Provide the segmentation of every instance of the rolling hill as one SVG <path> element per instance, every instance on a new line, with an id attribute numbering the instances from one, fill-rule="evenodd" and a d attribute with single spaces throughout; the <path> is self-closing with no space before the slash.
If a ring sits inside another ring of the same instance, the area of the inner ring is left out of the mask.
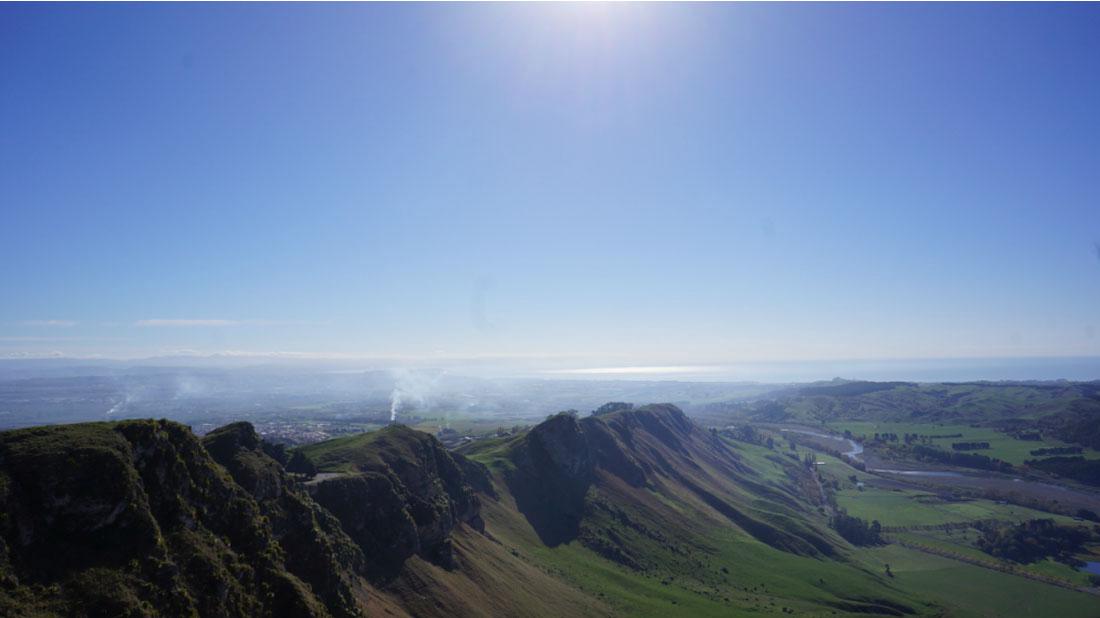
<path id="1" fill-rule="evenodd" d="M 715 403 L 699 406 L 696 415 L 720 423 L 739 417 L 764 422 L 792 422 L 816 424 L 841 421 L 873 420 L 879 422 L 941 423 L 970 423 L 1009 429 L 1039 429 L 1062 440 L 1100 449 L 1100 425 L 1095 421 L 1100 415 L 1100 382 L 982 382 L 946 383 L 871 382 L 836 380 L 782 389 L 752 403 Z"/>

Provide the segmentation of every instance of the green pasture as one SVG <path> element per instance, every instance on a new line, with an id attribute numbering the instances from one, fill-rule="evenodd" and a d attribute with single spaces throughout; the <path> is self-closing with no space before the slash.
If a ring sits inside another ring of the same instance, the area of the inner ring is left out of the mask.
<path id="1" fill-rule="evenodd" d="M 1018 465 L 1029 459 L 1038 458 L 1029 451 L 1044 448 L 1075 446 L 1046 436 L 1040 441 L 1021 440 L 990 427 L 973 427 L 963 424 L 915 423 L 853 421 L 849 422 L 834 422 L 829 424 L 830 429 L 839 433 L 849 430 L 855 436 L 866 435 L 869 439 L 876 433 L 898 433 L 900 444 L 905 433 L 915 433 L 923 435 L 939 435 L 962 434 L 962 437 L 931 439 L 934 445 L 950 452 L 952 442 L 989 442 L 991 448 L 966 452 L 978 453 L 1006 461 L 1014 465 Z M 1082 454 L 1089 458 L 1100 458 L 1100 451 L 1086 448 Z"/>
<path id="2" fill-rule="evenodd" d="M 1015 575 L 1000 572 L 894 545 L 862 550 L 860 553 L 870 569 L 882 569 L 888 563 L 895 577 L 890 578 L 890 585 L 924 599 L 951 606 L 953 610 L 943 615 L 961 618 L 1003 618 L 1026 617 L 1095 618 L 1100 615 L 1100 598 L 1086 593 L 1060 588 Z"/>
<path id="3" fill-rule="evenodd" d="M 1071 518 L 1011 504 L 1002 504 L 991 500 L 979 499 L 955 501 L 945 500 L 933 493 L 916 490 L 892 490 L 866 486 L 862 491 L 855 489 L 843 489 L 837 492 L 837 503 L 851 515 L 868 520 L 878 520 L 883 526 L 907 526 L 964 522 L 991 519 L 1010 521 L 1023 521 L 1033 519 L 1050 518 L 1062 523 L 1074 523 Z"/>
<path id="4" fill-rule="evenodd" d="M 976 544 L 982 533 L 974 529 L 945 531 L 941 530 L 894 533 L 889 537 L 951 552 L 985 561 L 998 562 L 996 558 L 978 549 Z M 1070 565 L 1048 558 L 1044 560 L 1028 564 L 1011 563 L 1014 568 L 1059 579 L 1071 584 L 1082 586 L 1089 586 L 1089 579 L 1087 574 Z"/>

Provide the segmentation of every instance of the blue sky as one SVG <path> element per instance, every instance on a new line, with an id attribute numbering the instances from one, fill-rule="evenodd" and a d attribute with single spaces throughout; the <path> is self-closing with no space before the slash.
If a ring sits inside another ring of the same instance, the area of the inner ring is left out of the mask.
<path id="1" fill-rule="evenodd" d="M 564 357 L 647 365 L 829 359 L 1065 356 L 1100 355 L 1100 7 L 1092 5 L 33 5 L 0 5 L 0 356 L 41 355 L 140 357 L 180 352 L 424 358 L 477 356 Z"/>

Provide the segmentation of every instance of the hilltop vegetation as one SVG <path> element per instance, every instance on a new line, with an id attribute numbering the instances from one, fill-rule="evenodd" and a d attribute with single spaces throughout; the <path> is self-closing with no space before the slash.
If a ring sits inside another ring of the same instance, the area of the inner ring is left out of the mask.
<path id="1" fill-rule="evenodd" d="M 372 571 L 383 579 L 394 576 L 409 557 L 415 554 L 439 566 L 450 569 L 456 566 L 450 534 L 462 522 L 481 532 L 484 527 L 479 515 L 480 502 L 462 472 L 461 456 L 449 454 L 435 438 L 402 426 L 394 425 L 380 431 L 303 448 L 300 452 L 323 472 L 346 471 L 345 475 L 309 485 L 310 490 L 317 501 L 334 514 L 373 561 Z"/>
<path id="2" fill-rule="evenodd" d="M 0 434 L 0 572 L 7 583 L 0 591 L 0 607 L 5 615 L 126 616 L 307 616 L 342 615 L 356 615 L 336 590 L 322 598 L 287 568 L 286 550 L 258 502 L 213 460 L 196 437 L 185 427 L 168 421 L 131 421 L 28 429 Z"/>

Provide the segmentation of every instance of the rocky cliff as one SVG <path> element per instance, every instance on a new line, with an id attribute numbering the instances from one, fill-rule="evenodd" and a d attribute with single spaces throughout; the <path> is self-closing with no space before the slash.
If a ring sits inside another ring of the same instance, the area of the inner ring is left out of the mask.
<path id="1" fill-rule="evenodd" d="M 139 616 L 327 616 L 331 614 L 309 585 L 287 568 L 287 554 L 258 501 L 217 464 L 187 427 L 167 421 L 128 421 L 38 428 L 0 433 L 0 615 Z"/>
<path id="2" fill-rule="evenodd" d="M 228 470 L 236 482 L 256 500 L 261 512 L 270 525 L 272 534 L 287 555 L 286 569 L 307 583 L 335 617 L 360 616 L 353 591 L 357 574 L 367 574 L 366 561 L 361 550 L 348 536 L 333 515 L 313 501 L 305 490 L 290 477 L 249 423 L 236 423 L 211 432 L 202 439 L 203 444 L 214 460 Z"/>
<path id="3" fill-rule="evenodd" d="M 393 576 L 409 556 L 418 555 L 449 570 L 456 567 L 450 534 L 456 526 L 465 524 L 480 532 L 484 525 L 479 515 L 480 503 L 463 470 L 475 469 L 479 465 L 447 451 L 433 436 L 397 425 L 334 445 L 328 442 L 299 451 L 321 470 L 340 470 L 342 475 L 308 484 L 314 499 L 337 517 L 351 537 L 371 560 L 371 577 L 384 579 Z"/>
<path id="4" fill-rule="evenodd" d="M 760 483 L 755 474 L 718 436 L 695 425 L 678 407 L 668 404 L 656 404 L 633 409 L 617 409 L 580 419 L 573 413 L 556 414 L 528 432 L 511 447 L 510 454 L 514 467 L 505 475 L 516 504 L 543 542 L 551 547 L 577 539 L 599 553 L 620 563 L 640 568 L 640 558 L 633 557 L 632 543 L 610 529 L 621 526 L 636 535 L 678 551 L 664 538 L 661 509 L 645 505 L 649 495 L 660 494 L 682 502 L 685 488 L 703 514 L 717 514 L 774 548 L 802 555 L 833 554 L 834 547 L 821 533 L 799 523 L 791 514 L 778 514 L 796 507 L 797 500 Z M 745 488 L 753 490 L 759 500 L 751 504 L 738 497 Z M 597 523 L 603 518 L 617 521 L 614 527 Z"/>

